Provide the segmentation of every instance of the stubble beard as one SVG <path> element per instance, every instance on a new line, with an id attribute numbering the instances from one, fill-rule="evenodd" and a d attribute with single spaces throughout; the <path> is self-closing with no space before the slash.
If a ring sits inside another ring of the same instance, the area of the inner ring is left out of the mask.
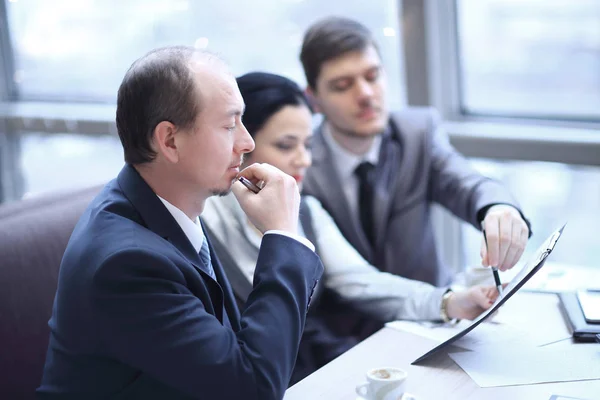
<path id="1" fill-rule="evenodd" d="M 214 196 L 222 197 L 226 196 L 231 193 L 233 184 L 234 184 L 237 178 L 233 178 L 229 186 L 229 188 L 225 189 L 215 189 L 211 190 L 211 195 Z"/>

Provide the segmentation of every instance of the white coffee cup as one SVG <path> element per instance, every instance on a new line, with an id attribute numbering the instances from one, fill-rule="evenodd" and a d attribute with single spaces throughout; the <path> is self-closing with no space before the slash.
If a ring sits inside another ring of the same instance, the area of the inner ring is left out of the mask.
<path id="1" fill-rule="evenodd" d="M 357 394 L 367 400 L 396 400 L 401 396 L 404 390 L 404 386 L 407 376 L 407 372 L 399 368 L 387 367 L 377 368 L 368 371 L 366 375 L 367 382 L 357 386 L 356 391 Z"/>

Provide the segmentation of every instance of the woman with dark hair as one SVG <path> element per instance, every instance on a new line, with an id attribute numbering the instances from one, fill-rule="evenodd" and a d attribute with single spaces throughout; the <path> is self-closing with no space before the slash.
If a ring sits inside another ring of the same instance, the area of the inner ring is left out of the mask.
<path id="1" fill-rule="evenodd" d="M 320 302 L 321 294 L 331 295 L 343 301 L 346 307 L 381 321 L 406 320 L 473 319 L 490 306 L 498 295 L 494 286 L 477 286 L 462 292 L 453 292 L 448 288 L 438 288 L 425 283 L 382 272 L 371 265 L 347 242 L 329 215 L 315 198 L 303 195 L 300 211 L 299 235 L 303 235 L 314 244 L 325 268 L 321 285 L 314 293 L 299 351 L 296 367 L 291 383 L 296 382 L 350 348 L 357 342 L 356 338 L 336 334 L 330 324 L 332 316 L 326 312 L 324 302 Z M 242 122 L 255 140 L 255 149 L 244 161 L 245 166 L 254 163 L 268 163 L 294 177 L 300 187 L 311 160 L 312 115 L 310 105 L 302 90 L 292 80 L 273 74 L 256 72 L 240 76 L 237 81 L 246 106 Z M 246 299 L 252 288 L 254 271 L 261 241 L 261 232 L 250 223 L 232 194 L 222 197 L 212 197 L 207 200 L 202 216 L 207 232 L 228 276 L 242 313 Z"/>

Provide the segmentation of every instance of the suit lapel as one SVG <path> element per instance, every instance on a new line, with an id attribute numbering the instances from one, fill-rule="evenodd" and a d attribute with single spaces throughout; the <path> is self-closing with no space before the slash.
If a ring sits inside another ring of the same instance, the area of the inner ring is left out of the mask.
<path id="1" fill-rule="evenodd" d="M 402 149 L 401 144 L 394 125 L 390 120 L 387 131 L 383 134 L 376 174 L 374 206 L 373 214 L 374 218 L 375 240 L 375 254 L 379 253 L 379 247 L 385 245 L 385 231 L 396 191 L 401 171 L 399 169 Z"/>
<path id="2" fill-rule="evenodd" d="M 219 253 L 214 247 L 206 225 L 202 223 L 203 229 L 208 242 L 213 268 L 218 281 L 222 288 L 223 292 L 224 306 L 226 314 L 223 320 L 228 320 L 234 331 L 238 331 L 241 329 L 240 324 L 240 314 L 230 284 L 230 280 L 226 274 L 222 263 L 221 262 Z M 247 282 L 249 287 L 250 292 L 252 288 L 248 281 Z"/>
<path id="3" fill-rule="evenodd" d="M 149 186 L 132 166 L 128 164 L 121 171 L 117 179 L 119 185 L 123 192 L 138 212 L 147 228 L 168 241 L 177 249 L 184 258 L 188 260 L 201 275 L 209 291 L 213 304 L 215 316 L 222 322 L 223 294 L 220 286 L 211 276 L 209 272 L 185 234 L 172 216 Z"/>
<path id="4" fill-rule="evenodd" d="M 211 257 L 213 250 L 219 261 L 219 266 L 230 284 L 234 294 L 241 304 L 245 303 L 253 288 L 251 283 L 242 272 L 228 250 L 215 234 L 208 226 L 207 224 L 203 223 L 204 232 L 210 240 L 211 250 Z"/>
<path id="5" fill-rule="evenodd" d="M 393 114 L 390 117 L 388 130 L 384 135 L 380 155 L 379 169 L 377 175 L 375 208 L 374 213 L 376 234 L 375 238 L 379 251 L 385 244 L 386 229 L 388 225 L 392 207 L 399 202 L 409 208 L 417 199 L 406 198 L 412 192 L 411 187 L 418 183 L 414 179 L 421 179 L 421 175 L 414 177 L 414 165 L 425 161 L 413 158 L 422 154 L 420 142 L 415 139 L 421 136 L 410 134 L 418 129 L 405 119 Z M 404 198 L 398 198 L 400 192 Z"/>
<path id="6" fill-rule="evenodd" d="M 344 235 L 365 258 L 370 259 L 372 252 L 369 242 L 362 229 L 358 216 L 351 213 L 349 206 L 342 187 L 343 183 L 340 179 L 333 161 L 333 156 L 329 147 L 323 136 L 323 123 L 317 130 L 314 137 L 313 164 L 309 170 L 306 180 L 307 194 L 314 194 L 321 202 L 333 218 Z"/>

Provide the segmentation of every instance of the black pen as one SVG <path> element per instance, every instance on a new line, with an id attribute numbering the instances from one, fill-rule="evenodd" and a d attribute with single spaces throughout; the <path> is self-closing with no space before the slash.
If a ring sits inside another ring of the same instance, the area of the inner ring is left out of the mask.
<path id="1" fill-rule="evenodd" d="M 503 293 L 502 289 L 502 285 L 500 279 L 498 270 L 496 267 L 492 267 L 492 273 L 493 271 L 494 280 L 499 294 L 501 297 Z M 482 229 L 484 240 L 485 242 L 487 255 L 489 261 L 489 251 L 487 245 L 487 240 L 486 233 L 485 229 Z"/>
<path id="2" fill-rule="evenodd" d="M 238 178 L 239 181 L 251 191 L 254 193 L 257 193 L 262 189 L 256 185 L 252 182 L 243 176 Z"/>

